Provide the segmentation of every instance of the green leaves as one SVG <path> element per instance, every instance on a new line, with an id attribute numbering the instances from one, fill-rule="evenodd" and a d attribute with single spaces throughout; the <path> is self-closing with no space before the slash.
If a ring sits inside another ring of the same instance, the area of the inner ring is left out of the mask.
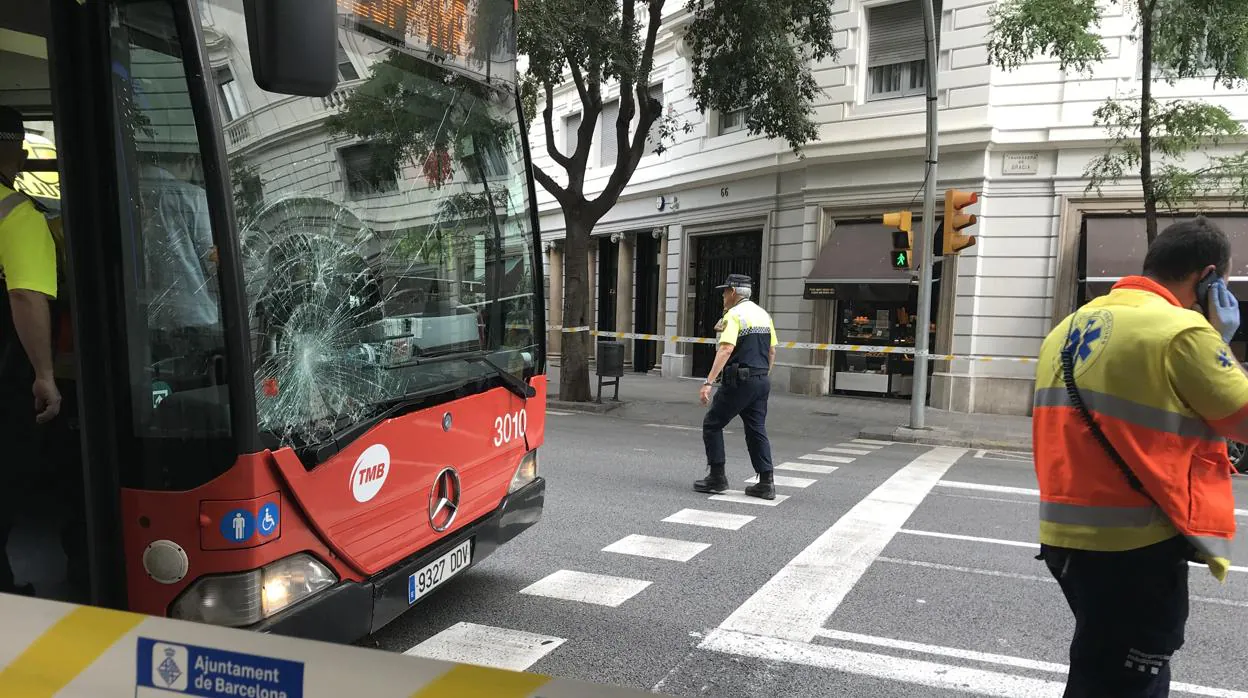
<path id="1" fill-rule="evenodd" d="M 1248 9 L 1243 0 L 1153 0 L 1156 4 L 1152 60 L 1157 74 L 1172 84 L 1181 79 L 1197 78 L 1207 79 L 1228 89 L 1248 87 Z"/>
<path id="2" fill-rule="evenodd" d="M 1244 136 L 1245 130 L 1224 107 L 1196 101 L 1175 100 L 1161 103 L 1151 102 L 1151 150 L 1153 154 L 1152 193 L 1155 201 L 1170 208 L 1177 208 L 1203 195 L 1221 191 L 1230 191 L 1240 198 L 1248 198 L 1248 153 L 1229 156 L 1212 155 L 1209 151 L 1227 140 Z M 1106 129 L 1114 143 L 1109 150 L 1091 162 L 1084 171 L 1090 182 L 1086 190 L 1100 193 L 1105 184 L 1115 182 L 1141 166 L 1140 127 L 1141 100 L 1135 97 L 1108 101 L 1094 112 L 1095 124 Z M 1191 170 L 1186 165 L 1191 159 L 1205 165 Z M 1193 153 L 1204 156 L 1192 159 Z"/>
<path id="3" fill-rule="evenodd" d="M 818 138 L 818 126 L 811 117 L 813 101 L 822 93 L 811 71 L 815 62 L 837 58 L 839 51 L 834 44 L 833 4 L 825 0 L 688 0 L 687 9 L 694 17 L 684 37 L 691 49 L 692 93 L 703 113 L 709 109 L 724 113 L 743 108 L 748 132 L 785 140 L 799 155 L 803 145 Z"/>
<path id="4" fill-rule="evenodd" d="M 1107 52 L 1094 28 L 1099 26 L 1102 14 L 1096 0 L 1009 0 L 993 7 L 990 13 L 992 24 L 988 49 L 991 62 L 1005 70 L 1013 70 L 1030 60 L 1042 55 L 1058 59 L 1063 70 L 1070 68 L 1085 73 L 1107 56 Z"/>

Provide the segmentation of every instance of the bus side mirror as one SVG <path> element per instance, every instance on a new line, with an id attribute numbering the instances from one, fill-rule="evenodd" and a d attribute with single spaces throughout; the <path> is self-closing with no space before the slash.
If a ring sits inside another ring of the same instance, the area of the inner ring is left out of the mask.
<path id="1" fill-rule="evenodd" d="M 328 95 L 337 88 L 338 72 L 336 61 L 337 33 L 337 6 L 335 0 L 245 0 L 244 5 L 253 74 L 257 85 L 268 92 L 321 98 Z"/>

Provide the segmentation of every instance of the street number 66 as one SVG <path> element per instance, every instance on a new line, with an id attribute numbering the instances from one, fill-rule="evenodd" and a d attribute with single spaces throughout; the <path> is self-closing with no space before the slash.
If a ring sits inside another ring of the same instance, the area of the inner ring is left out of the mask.
<path id="1" fill-rule="evenodd" d="M 495 447 L 499 447 L 518 438 L 523 438 L 527 430 L 527 411 L 523 410 L 514 413 L 510 413 L 495 419 L 494 427 L 496 432 L 493 442 Z"/>

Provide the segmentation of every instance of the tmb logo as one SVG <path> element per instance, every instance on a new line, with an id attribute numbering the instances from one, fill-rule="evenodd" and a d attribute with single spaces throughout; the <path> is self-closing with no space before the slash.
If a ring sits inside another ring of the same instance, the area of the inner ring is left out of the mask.
<path id="1" fill-rule="evenodd" d="M 351 487 L 353 495 L 357 502 L 363 503 L 371 500 L 379 493 L 389 473 L 391 459 L 389 451 L 383 444 L 373 444 L 360 455 L 355 464 L 351 476 Z"/>

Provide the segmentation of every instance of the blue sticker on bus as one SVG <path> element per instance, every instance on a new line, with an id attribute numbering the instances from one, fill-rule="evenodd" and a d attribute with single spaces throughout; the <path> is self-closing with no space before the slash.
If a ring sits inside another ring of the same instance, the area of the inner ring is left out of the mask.
<path id="1" fill-rule="evenodd" d="M 136 676 L 137 698 L 148 696 L 185 695 L 209 698 L 302 698 L 304 686 L 304 664 L 299 662 L 197 646 L 171 643 L 140 637 L 138 643 Z"/>
<path id="2" fill-rule="evenodd" d="M 255 517 L 252 512 L 244 509 L 236 509 L 231 511 L 222 518 L 220 529 L 224 539 L 232 543 L 243 543 L 252 537 L 255 531 Z"/>
<path id="3" fill-rule="evenodd" d="M 262 537 L 268 537 L 274 534 L 277 530 L 280 520 L 280 511 L 278 505 L 273 502 L 268 502 L 262 506 L 257 516 L 257 529 Z"/>

